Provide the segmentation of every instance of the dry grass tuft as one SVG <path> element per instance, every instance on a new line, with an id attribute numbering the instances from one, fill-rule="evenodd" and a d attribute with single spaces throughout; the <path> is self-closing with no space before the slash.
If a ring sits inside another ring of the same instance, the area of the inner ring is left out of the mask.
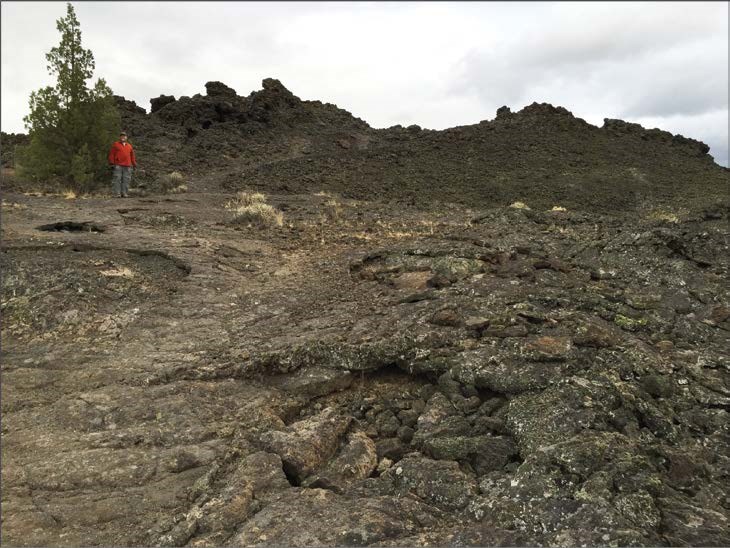
<path id="1" fill-rule="evenodd" d="M 257 202 L 249 205 L 240 206 L 234 209 L 234 216 L 232 220 L 235 224 L 255 224 L 261 226 L 283 226 L 283 213 L 269 204 Z"/>
<path id="2" fill-rule="evenodd" d="M 648 219 L 656 221 L 662 221 L 671 223 L 676 224 L 680 222 L 678 215 L 670 211 L 666 210 L 659 209 L 655 209 L 648 214 Z"/>
<path id="3" fill-rule="evenodd" d="M 341 204 L 333 199 L 329 199 L 324 205 L 325 214 L 328 219 L 332 221 L 338 221 L 342 214 L 343 208 Z"/>
<path id="4" fill-rule="evenodd" d="M 236 224 L 251 224 L 261 226 L 283 226 L 283 213 L 266 202 L 267 198 L 265 194 L 258 192 L 253 193 L 242 191 L 237 193 L 235 198 L 226 202 L 225 207 L 233 212 L 232 222 Z"/>
<path id="5" fill-rule="evenodd" d="M 267 197 L 264 193 L 256 192 L 254 193 L 240 192 L 236 195 L 241 205 L 251 205 L 259 203 L 266 203 Z"/>
<path id="6" fill-rule="evenodd" d="M 171 173 L 164 175 L 158 179 L 157 186 L 162 193 L 178 193 L 187 191 L 187 187 L 185 183 L 185 178 L 183 174 L 176 171 L 171 172 Z"/>
<path id="7" fill-rule="evenodd" d="M 2 202 L 2 208 L 13 209 L 27 209 L 28 207 L 27 205 L 18 203 L 16 202 L 7 202 L 7 201 L 3 199 Z"/>
<path id="8" fill-rule="evenodd" d="M 521 209 L 530 210 L 531 208 L 525 204 L 526 203 L 519 201 L 517 201 L 510 204 L 509 208 Z"/>
<path id="9" fill-rule="evenodd" d="M 262 204 L 266 202 L 267 198 L 265 194 L 258 192 L 252 193 L 254 192 L 239 191 L 234 199 L 228 201 L 224 206 L 228 209 L 236 209 L 257 204 Z"/>

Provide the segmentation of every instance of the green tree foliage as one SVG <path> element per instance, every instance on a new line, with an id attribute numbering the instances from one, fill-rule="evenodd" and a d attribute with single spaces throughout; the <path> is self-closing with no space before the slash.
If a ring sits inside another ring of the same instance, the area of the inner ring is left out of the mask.
<path id="1" fill-rule="evenodd" d="M 92 190 L 98 182 L 108 176 L 106 155 L 109 147 L 120 132 L 120 118 L 111 90 L 101 77 L 91 89 L 85 83 L 92 76 L 95 66 L 94 58 L 91 51 L 82 47 L 80 25 L 72 5 L 68 3 L 66 16 L 57 21 L 57 28 L 61 35 L 61 42 L 46 55 L 48 72 L 57 78 L 57 85 L 46 87 L 32 93 L 30 97 L 30 113 L 23 119 L 30 136 L 30 144 L 19 152 L 17 163 L 21 176 L 42 183 L 60 179 L 80 190 Z"/>
<path id="2" fill-rule="evenodd" d="M 89 152 L 88 145 L 84 144 L 77 154 L 74 155 L 71 164 L 71 177 L 76 184 L 81 187 L 87 187 L 92 182 L 94 177 L 92 160 Z"/>

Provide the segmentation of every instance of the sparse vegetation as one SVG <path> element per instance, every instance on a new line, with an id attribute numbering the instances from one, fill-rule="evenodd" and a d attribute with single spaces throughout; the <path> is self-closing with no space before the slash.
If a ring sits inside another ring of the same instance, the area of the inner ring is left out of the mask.
<path id="1" fill-rule="evenodd" d="M 273 207 L 269 204 L 263 203 L 255 203 L 250 205 L 237 208 L 234 212 L 233 222 L 237 224 L 245 223 L 256 224 L 260 226 L 283 226 L 283 213 Z"/>
<path id="2" fill-rule="evenodd" d="M 509 208 L 521 209 L 530 210 L 531 208 L 525 204 L 526 203 L 519 201 L 517 201 L 510 204 Z"/>
<path id="3" fill-rule="evenodd" d="M 164 175 L 158 179 L 156 187 L 162 193 L 181 193 L 187 191 L 187 186 L 185 182 L 185 178 L 183 174 L 177 171 L 172 172 Z"/>
<path id="4" fill-rule="evenodd" d="M 232 209 L 253 205 L 259 203 L 265 203 L 267 198 L 265 194 L 256 192 L 239 191 L 233 200 L 227 202 L 226 207 Z"/>
<path id="5" fill-rule="evenodd" d="M 16 202 L 9 202 L 5 200 L 2 200 L 2 208 L 9 209 L 27 209 L 27 205 L 18 203 Z"/>
<path id="6" fill-rule="evenodd" d="M 325 214 L 328 219 L 332 221 L 338 221 L 342 215 L 343 207 L 338 201 L 334 199 L 330 199 L 324 204 Z"/>
<path id="7" fill-rule="evenodd" d="M 663 221 L 675 224 L 679 223 L 679 219 L 678 215 L 670 211 L 661 209 L 654 209 L 648 215 L 648 219 L 656 221 Z"/>
<path id="8" fill-rule="evenodd" d="M 266 195 L 262 193 L 252 193 L 243 191 L 237 193 L 236 198 L 229 200 L 224 207 L 233 211 L 233 217 L 231 222 L 235 224 L 251 224 L 261 226 L 275 226 L 279 227 L 283 226 L 283 213 L 266 202 Z"/>
<path id="9" fill-rule="evenodd" d="M 642 318 L 636 319 L 625 316 L 621 314 L 616 314 L 613 320 L 615 324 L 624 329 L 631 331 L 635 331 L 646 326 L 648 323 L 648 319 Z"/>

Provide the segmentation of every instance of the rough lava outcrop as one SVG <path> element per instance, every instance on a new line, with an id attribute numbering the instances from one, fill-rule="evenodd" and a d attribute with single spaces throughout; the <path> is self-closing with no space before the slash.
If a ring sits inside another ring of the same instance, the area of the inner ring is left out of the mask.
<path id="1" fill-rule="evenodd" d="M 495 120 L 443 131 L 409 128 L 374 129 L 334 106 L 298 99 L 276 80 L 265 80 L 262 89 L 244 98 L 220 82 L 209 82 L 204 96 L 156 98 L 151 114 L 120 98 L 124 118 L 150 171 L 183 170 L 189 181 L 186 195 L 139 194 L 123 201 L 94 196 L 78 199 L 4 192 L 2 223 L 2 424 L 3 546 L 220 546 L 224 545 L 373 546 L 730 546 L 730 203 L 727 198 L 727 173 L 694 141 L 613 121 L 597 129 L 559 107 L 536 103 L 516 112 L 501 107 Z M 262 190 L 285 217 L 281 227 L 233 224 L 225 204 L 239 188 Z"/>
<path id="2" fill-rule="evenodd" d="M 637 210 L 649 203 L 671 203 L 681 199 L 694 206 L 722 197 L 721 187 L 727 184 L 728 171 L 714 162 L 705 143 L 657 129 L 646 129 L 637 124 L 606 119 L 602 128 L 590 125 L 564 108 L 536 102 L 514 113 L 507 106 L 499 109 L 494 120 L 439 131 L 427 130 L 416 126 L 376 129 L 333 105 L 299 99 L 276 79 L 264 79 L 262 89 L 243 97 L 221 82 L 207 82 L 205 95 L 177 98 L 164 95 L 152 100 L 152 113 L 144 116 L 120 99 L 126 126 L 135 129 L 141 154 L 152 172 L 174 169 L 207 174 L 232 191 L 246 187 L 285 192 L 335 191 L 359 200 L 375 194 L 408 203 L 448 201 L 461 204 L 505 205 L 520 200 L 548 208 L 556 204 L 604 212 Z"/>

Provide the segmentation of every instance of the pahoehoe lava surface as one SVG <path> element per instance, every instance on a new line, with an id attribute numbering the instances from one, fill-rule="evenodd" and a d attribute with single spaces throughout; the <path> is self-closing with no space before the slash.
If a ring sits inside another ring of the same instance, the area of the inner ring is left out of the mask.
<path id="1" fill-rule="evenodd" d="M 730 420 L 730 249 L 728 171 L 714 163 L 703 143 L 613 119 L 597 129 L 560 108 L 537 103 L 515 113 L 501 108 L 495 120 L 444 131 L 405 128 L 374 129 L 336 106 L 298 99 L 277 80 L 266 79 L 261 90 L 244 97 L 219 82 L 208 82 L 206 96 L 154 98 L 149 115 L 122 97 L 118 100 L 147 172 L 139 181 L 147 193 L 123 201 L 96 197 L 73 200 L 5 191 L 2 214 L 2 472 L 3 544 L 10 546 L 76 546 L 361 545 L 729 546 Z M 284 214 L 284 226 L 271 229 L 230 223 L 225 204 L 238 189 L 261 190 Z M 175 170 L 187 175 L 188 194 L 155 195 L 154 177 Z"/>

